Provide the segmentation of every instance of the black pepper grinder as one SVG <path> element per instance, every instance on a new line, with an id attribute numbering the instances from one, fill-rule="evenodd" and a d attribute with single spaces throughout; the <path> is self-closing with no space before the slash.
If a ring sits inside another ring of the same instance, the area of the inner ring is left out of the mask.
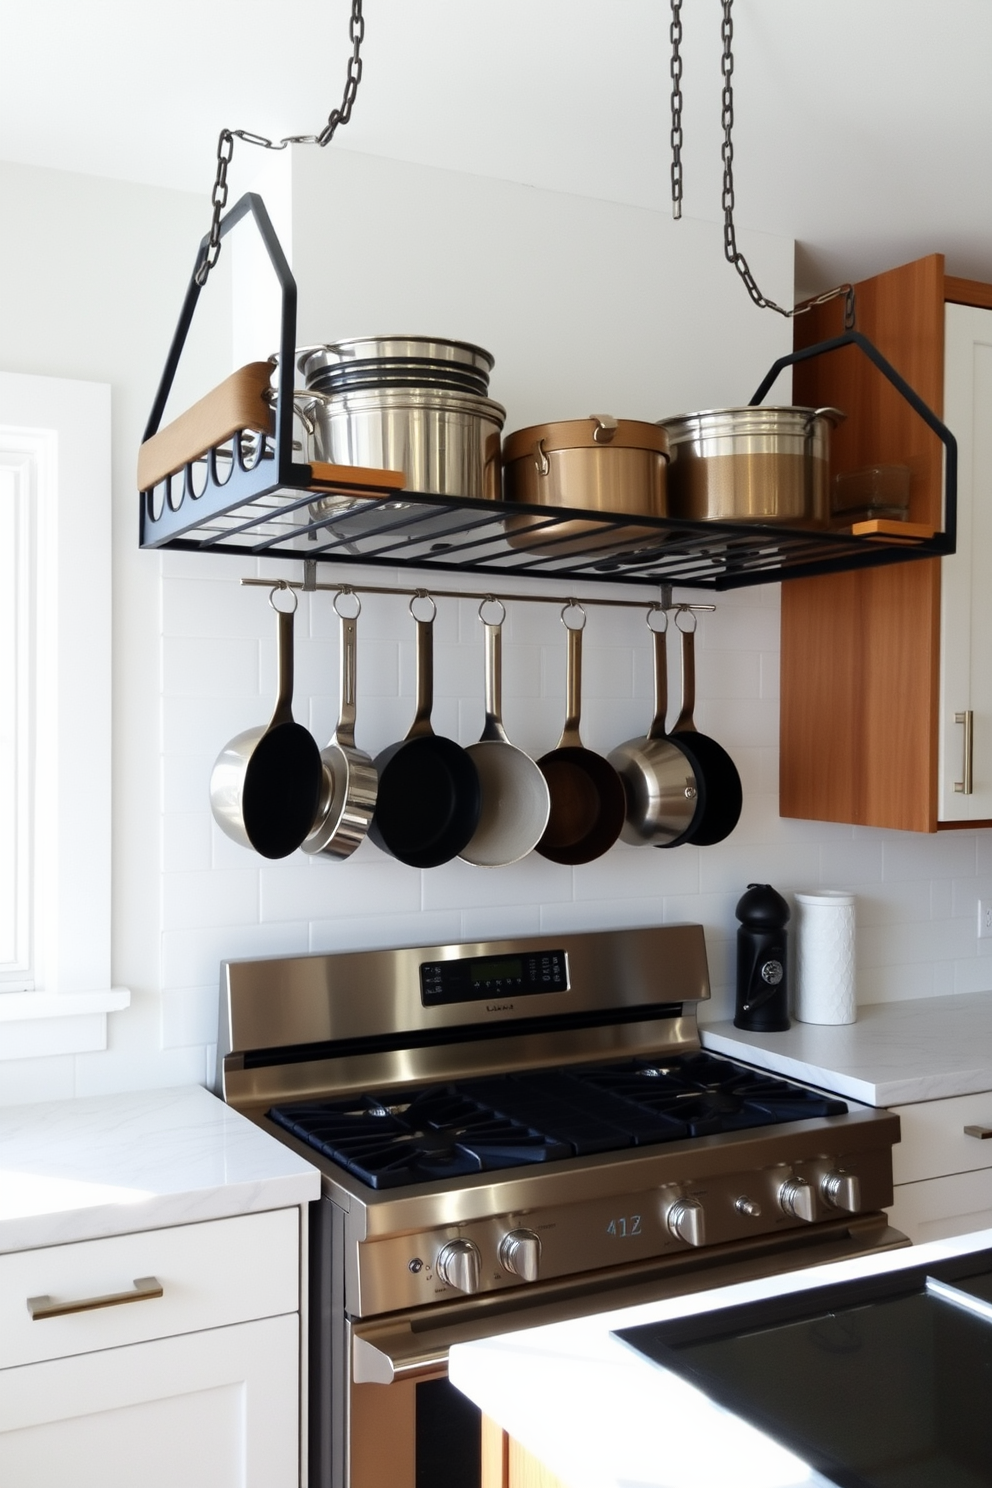
<path id="1" fill-rule="evenodd" d="M 750 884 L 736 906 L 736 916 L 741 922 L 737 937 L 737 985 L 734 1027 L 759 1032 L 783 1031 L 789 1029 L 787 968 L 787 934 L 785 927 L 790 917 L 790 910 L 786 901 L 772 886 L 765 884 Z"/>

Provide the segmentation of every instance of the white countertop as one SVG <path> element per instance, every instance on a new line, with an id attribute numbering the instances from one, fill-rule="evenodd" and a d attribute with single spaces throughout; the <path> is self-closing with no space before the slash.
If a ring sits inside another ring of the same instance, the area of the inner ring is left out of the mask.
<path id="1" fill-rule="evenodd" d="M 452 1347 L 449 1364 L 450 1379 L 471 1399 L 570 1488 L 796 1488 L 826 1483 L 824 1478 L 753 1427 L 709 1401 L 706 1395 L 610 1336 L 612 1329 L 654 1322 L 854 1278 L 893 1271 L 992 1245 L 992 1229 L 925 1245 L 802 1271 Z"/>
<path id="2" fill-rule="evenodd" d="M 167 1089 L 0 1108 L 0 1253 L 302 1204 L 320 1196 L 319 1172 L 200 1086 Z"/>
<path id="3" fill-rule="evenodd" d="M 992 1090 L 992 991 L 862 1006 L 854 1024 L 831 1026 L 797 1023 L 783 1033 L 752 1033 L 737 1029 L 729 1022 L 700 1024 L 703 1047 L 881 1108 Z"/>

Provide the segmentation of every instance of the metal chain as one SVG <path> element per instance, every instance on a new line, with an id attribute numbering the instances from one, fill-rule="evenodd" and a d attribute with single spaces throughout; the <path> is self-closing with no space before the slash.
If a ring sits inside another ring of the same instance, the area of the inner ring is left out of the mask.
<path id="1" fill-rule="evenodd" d="M 683 135 L 681 119 L 683 102 L 681 83 L 683 68 L 681 53 L 682 32 L 681 11 L 683 0 L 671 0 L 670 42 L 672 50 L 670 72 L 672 85 L 671 96 L 671 124 L 670 139 L 672 155 L 671 172 L 671 191 L 673 218 L 677 220 L 682 216 L 683 176 L 681 153 L 683 141 Z"/>
<path id="2" fill-rule="evenodd" d="M 313 144 L 323 147 L 330 143 L 338 127 L 349 122 L 361 80 L 363 67 L 361 49 L 365 34 L 365 24 L 362 9 L 363 0 L 352 0 L 349 29 L 352 48 L 341 105 L 332 110 L 323 128 L 316 134 L 294 135 L 275 140 L 247 130 L 222 129 L 218 139 L 216 173 L 211 195 L 212 213 L 206 253 L 195 274 L 197 285 L 203 286 L 220 253 L 220 222 L 228 197 L 227 173 L 233 155 L 234 139 L 268 150 L 280 151 L 292 144 Z"/>
<path id="3" fill-rule="evenodd" d="M 734 110 L 732 76 L 734 71 L 732 0 L 722 0 L 722 70 L 723 82 L 721 119 L 724 135 L 721 153 L 723 164 L 722 204 L 724 215 L 724 242 L 725 256 L 734 266 L 743 281 L 752 300 L 759 308 L 768 308 L 787 318 L 802 314 L 841 295 L 845 295 L 844 329 L 853 329 L 855 322 L 855 293 L 852 285 L 846 284 L 809 299 L 791 309 L 783 307 L 763 294 L 754 277 L 743 252 L 738 248 L 734 220 L 735 192 L 733 170 L 734 147 L 732 137 Z"/>

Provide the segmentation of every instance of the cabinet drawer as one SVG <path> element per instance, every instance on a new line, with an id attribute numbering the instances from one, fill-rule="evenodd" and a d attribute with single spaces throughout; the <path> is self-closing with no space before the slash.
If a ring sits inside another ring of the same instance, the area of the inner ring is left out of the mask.
<path id="1" fill-rule="evenodd" d="M 0 1369 L 296 1311 L 299 1307 L 299 1211 L 295 1208 L 0 1255 Z M 53 1316 L 32 1316 L 27 1300 L 46 1297 L 58 1305 L 120 1295 L 139 1299 Z M 162 1290 L 161 1297 L 135 1294 L 134 1281 L 154 1277 Z"/>
<path id="2" fill-rule="evenodd" d="M 894 1201 L 888 1212 L 891 1225 L 907 1234 L 914 1245 L 992 1227 L 992 1168 L 895 1186 Z"/>
<path id="3" fill-rule="evenodd" d="M 893 1108 L 901 1122 L 901 1141 L 893 1150 L 894 1183 L 899 1184 L 934 1177 L 992 1167 L 992 1138 L 984 1140 L 964 1134 L 966 1125 L 992 1130 L 992 1091 L 964 1096 L 919 1103 Z"/>

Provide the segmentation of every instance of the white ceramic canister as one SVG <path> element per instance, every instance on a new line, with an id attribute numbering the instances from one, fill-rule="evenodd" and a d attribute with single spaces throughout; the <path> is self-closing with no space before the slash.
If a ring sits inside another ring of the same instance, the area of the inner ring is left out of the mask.
<path id="1" fill-rule="evenodd" d="M 796 893 L 796 992 L 794 1014 L 799 1021 L 815 1024 L 845 1024 L 855 1022 L 857 1010 L 855 987 L 855 900 L 852 893 L 832 890 L 822 890 L 814 893 Z"/>

